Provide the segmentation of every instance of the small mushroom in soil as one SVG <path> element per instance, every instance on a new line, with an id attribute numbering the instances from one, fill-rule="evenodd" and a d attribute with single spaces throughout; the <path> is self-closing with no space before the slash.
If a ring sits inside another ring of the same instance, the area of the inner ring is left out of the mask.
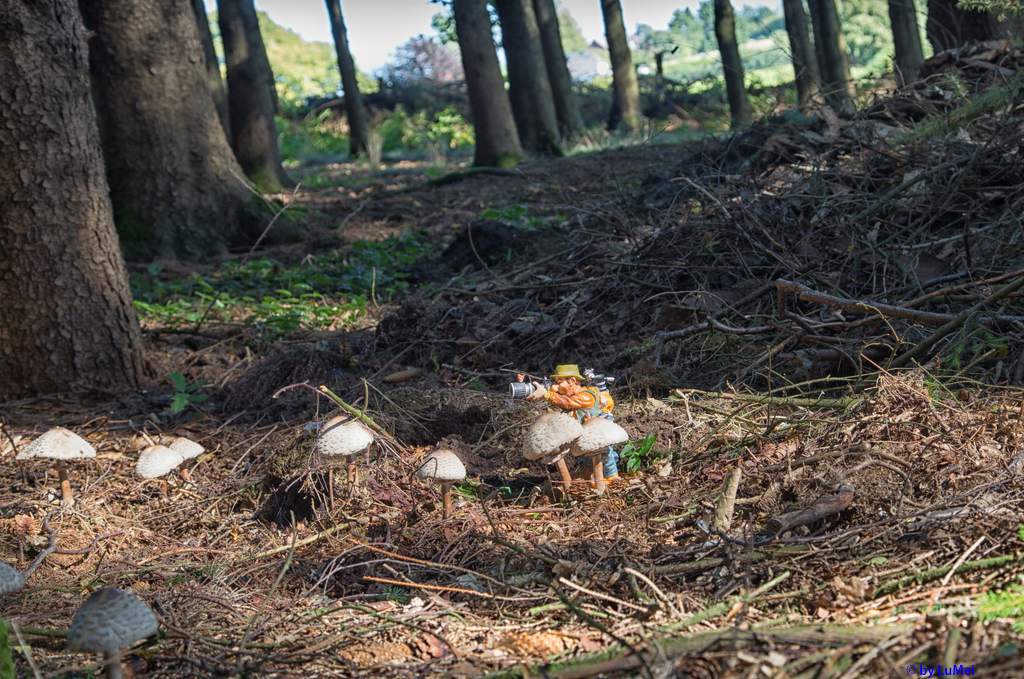
<path id="1" fill-rule="evenodd" d="M 572 417 L 563 413 L 548 412 L 539 416 L 526 432 L 524 443 L 524 456 L 529 461 L 540 460 L 546 464 L 555 464 L 559 472 L 565 494 L 569 495 L 571 484 L 571 477 L 563 458 L 564 453 L 573 441 L 582 434 L 582 426 Z"/>
<path id="2" fill-rule="evenodd" d="M 603 456 L 608 447 L 629 441 L 629 435 L 622 427 L 610 420 L 599 417 L 595 417 L 588 420 L 582 427 L 583 432 L 578 439 L 573 443 L 572 450 L 573 455 L 579 457 L 590 457 L 593 465 L 593 475 L 596 493 L 601 496 L 604 492 L 606 487 L 603 472 Z"/>
<path id="3" fill-rule="evenodd" d="M 181 454 L 184 460 L 188 460 L 193 459 L 205 452 L 205 448 L 200 444 L 185 437 L 178 436 L 173 439 L 166 445 L 171 449 L 176 451 Z M 191 476 L 187 468 L 180 468 L 179 474 L 184 481 L 191 481 Z"/>
<path id="4" fill-rule="evenodd" d="M 466 477 L 466 470 L 463 463 L 456 453 L 448 449 L 437 449 L 426 457 L 417 470 L 417 477 L 434 480 L 440 483 L 443 489 L 443 517 L 447 518 L 451 511 L 452 500 L 451 491 L 454 483 L 464 481 Z"/>
<path id="5" fill-rule="evenodd" d="M 360 421 L 342 416 L 337 416 L 327 421 L 320 429 L 315 449 L 319 455 L 331 458 L 338 456 L 348 457 L 347 466 L 348 480 L 349 484 L 354 484 L 357 479 L 356 472 L 355 455 L 368 448 L 374 440 L 373 433 L 364 425 Z"/>
<path id="6" fill-rule="evenodd" d="M 143 450 L 137 461 L 136 472 L 144 480 L 161 479 L 161 495 L 165 500 L 168 495 L 168 483 L 163 477 L 180 466 L 186 460 L 182 453 L 167 446 L 159 445 L 152 445 Z"/>
<path id="7" fill-rule="evenodd" d="M 66 465 L 67 461 L 95 458 L 96 452 L 92 445 L 76 434 L 62 427 L 55 427 L 46 432 L 27 446 L 16 456 L 16 460 L 24 460 L 38 458 L 54 460 L 60 483 L 62 502 L 63 507 L 72 506 L 74 499 Z"/>
<path id="8" fill-rule="evenodd" d="M 0 595 L 6 594 L 18 591 L 24 586 L 24 577 L 20 572 L 5 562 L 0 562 Z"/>
<path id="9" fill-rule="evenodd" d="M 92 593 L 75 613 L 67 636 L 69 649 L 103 654 L 106 665 L 106 675 L 108 679 L 122 679 L 121 654 L 125 649 L 157 632 L 159 626 L 155 615 L 147 605 L 133 594 L 116 588 L 103 588 Z"/>

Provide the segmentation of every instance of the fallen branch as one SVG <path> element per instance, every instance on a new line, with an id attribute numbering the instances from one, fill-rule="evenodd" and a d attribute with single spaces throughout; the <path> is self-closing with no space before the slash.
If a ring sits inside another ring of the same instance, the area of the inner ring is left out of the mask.
<path id="1" fill-rule="evenodd" d="M 721 493 L 716 505 L 713 526 L 718 531 L 727 532 L 730 528 L 735 507 L 738 488 L 742 475 L 742 467 L 737 465 L 730 473 L 723 483 Z"/>
<path id="2" fill-rule="evenodd" d="M 847 485 L 842 485 L 835 494 L 823 496 L 811 507 L 787 513 L 774 517 L 767 522 L 766 528 L 771 534 L 778 535 L 791 530 L 797 527 L 810 524 L 840 512 L 848 508 L 854 499 L 854 489 Z"/>
<path id="3" fill-rule="evenodd" d="M 679 397 L 692 394 L 721 399 L 742 401 L 762 404 L 798 407 L 814 407 L 844 409 L 857 405 L 862 401 L 863 397 L 825 398 L 791 397 L 785 396 L 772 396 L 761 394 L 750 394 L 727 392 L 714 392 L 695 389 L 676 389 L 672 392 Z"/>
<path id="4" fill-rule="evenodd" d="M 928 569 L 914 574 L 896 579 L 883 584 L 876 588 L 870 597 L 873 599 L 894 592 L 908 585 L 915 584 L 923 584 L 942 578 L 955 567 L 958 573 L 962 573 L 979 570 L 986 570 L 1017 562 L 1024 562 L 1024 552 L 1009 555 L 990 557 L 978 560 Z"/>

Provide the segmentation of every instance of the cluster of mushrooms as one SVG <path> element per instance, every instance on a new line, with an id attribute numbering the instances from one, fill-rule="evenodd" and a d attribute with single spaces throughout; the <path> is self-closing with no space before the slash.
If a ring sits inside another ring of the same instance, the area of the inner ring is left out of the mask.
<path id="1" fill-rule="evenodd" d="M 67 644 L 70 649 L 103 655 L 107 679 L 122 679 L 121 654 L 126 649 L 158 632 L 159 625 L 155 615 L 148 605 L 131 593 L 117 588 L 103 588 L 93 592 L 74 614 L 67 636 Z M 20 572 L 4 562 L 0 562 L 0 595 L 19 591 L 24 585 L 24 577 Z"/>
<path id="2" fill-rule="evenodd" d="M 595 493 L 602 496 L 606 487 L 603 472 L 603 456 L 608 447 L 624 443 L 629 439 L 628 433 L 619 425 L 608 419 L 597 417 L 591 418 L 581 425 L 576 419 L 564 413 L 550 412 L 540 415 L 527 432 L 525 437 L 524 456 L 529 460 L 557 466 L 564 492 L 568 496 L 571 485 L 571 476 L 564 459 L 567 453 L 577 457 L 589 457 L 592 463 Z"/>
<path id="3" fill-rule="evenodd" d="M 47 431 L 21 450 L 16 456 L 16 460 L 46 459 L 53 462 L 59 477 L 62 505 L 67 507 L 75 503 L 69 472 L 69 465 L 73 466 L 81 461 L 96 458 L 96 450 L 87 440 L 63 427 L 55 427 Z M 203 446 L 187 438 L 179 436 L 174 437 L 158 436 L 156 441 L 144 435 L 147 446 L 142 450 L 136 464 L 136 474 L 144 480 L 160 479 L 162 496 L 166 498 L 168 485 L 165 477 L 171 472 L 179 468 L 185 461 L 197 457 L 205 451 Z M 188 473 L 184 469 L 179 472 L 184 479 L 188 479 Z"/>

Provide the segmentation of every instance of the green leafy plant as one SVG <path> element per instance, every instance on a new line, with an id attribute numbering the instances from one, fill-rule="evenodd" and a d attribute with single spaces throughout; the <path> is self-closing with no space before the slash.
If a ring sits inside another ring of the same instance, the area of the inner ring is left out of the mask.
<path id="1" fill-rule="evenodd" d="M 0 619 L 0 679 L 15 679 L 15 668 L 13 660 L 13 652 L 9 636 L 9 623 L 4 619 Z"/>
<path id="2" fill-rule="evenodd" d="M 653 450 L 653 446 L 656 439 L 655 434 L 650 434 L 639 442 L 630 441 L 625 445 L 620 454 L 620 458 L 625 462 L 625 471 L 630 474 L 650 465 L 658 456 Z"/>
<path id="3" fill-rule="evenodd" d="M 979 614 L 982 620 L 993 620 L 999 618 L 1014 618 L 1013 628 L 1019 632 L 1024 631 L 1024 585 L 1017 584 L 998 592 L 988 591 L 979 603 Z"/>
<path id="4" fill-rule="evenodd" d="M 199 386 L 194 383 L 190 383 L 182 373 L 178 372 L 173 372 L 167 376 L 175 390 L 172 399 L 170 407 L 170 412 L 176 414 L 181 413 L 190 406 L 199 404 L 207 400 L 207 396 L 198 392 Z"/>

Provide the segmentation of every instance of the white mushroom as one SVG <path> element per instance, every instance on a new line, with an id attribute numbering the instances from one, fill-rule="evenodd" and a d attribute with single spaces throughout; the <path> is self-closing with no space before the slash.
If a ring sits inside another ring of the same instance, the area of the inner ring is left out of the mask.
<path id="1" fill-rule="evenodd" d="M 19 591 L 24 585 L 24 578 L 22 574 L 5 562 L 0 562 L 0 595 Z"/>
<path id="2" fill-rule="evenodd" d="M 596 493 L 602 495 L 606 486 L 603 473 L 603 453 L 608 447 L 629 441 L 629 435 L 623 428 L 609 419 L 595 417 L 588 420 L 583 426 L 583 434 L 573 443 L 572 454 L 578 457 L 591 457 Z"/>
<path id="3" fill-rule="evenodd" d="M 441 483 L 443 490 L 443 516 L 447 518 L 451 510 L 451 489 L 454 483 L 463 481 L 466 477 L 466 470 L 463 463 L 456 453 L 448 449 L 437 449 L 426 457 L 417 470 L 417 476 L 426 479 L 431 479 Z"/>
<path id="4" fill-rule="evenodd" d="M 66 461 L 95 458 L 96 454 L 95 449 L 84 439 L 69 430 L 62 427 L 55 427 L 46 432 L 27 446 L 16 456 L 17 460 L 40 458 L 54 460 L 60 482 L 63 506 L 71 506 L 74 501 L 70 481 L 67 474 Z"/>
<path id="5" fill-rule="evenodd" d="M 364 425 L 360 421 L 342 416 L 337 416 L 327 421 L 320 430 L 314 450 L 320 455 L 329 458 L 337 456 L 348 457 L 348 480 L 350 484 L 355 483 L 356 479 L 356 469 L 354 455 L 368 448 L 374 440 L 372 432 Z"/>
<path id="6" fill-rule="evenodd" d="M 181 452 L 163 445 L 152 445 L 143 450 L 136 463 L 136 473 L 142 478 L 148 480 L 161 478 L 160 491 L 162 496 L 166 498 L 168 494 L 168 483 L 163 477 L 180 466 L 186 460 Z"/>
<path id="7" fill-rule="evenodd" d="M 184 460 L 194 459 L 205 452 L 205 448 L 200 444 L 185 437 L 178 436 L 171 440 L 167 447 L 180 453 Z"/>
<path id="8" fill-rule="evenodd" d="M 94 591 L 75 613 L 67 637 L 70 649 L 103 654 L 107 667 L 106 672 L 108 679 L 122 679 L 121 652 L 141 640 L 153 635 L 158 631 L 158 621 L 150 608 L 132 593 L 114 588 L 106 588 Z"/>
<path id="9" fill-rule="evenodd" d="M 582 432 L 582 427 L 574 418 L 563 413 L 548 412 L 541 415 L 527 430 L 524 441 L 524 456 L 529 460 L 540 460 L 547 464 L 555 464 L 559 472 L 565 493 L 568 495 L 571 485 L 571 477 L 563 459 L 563 455 L 570 445 Z"/>

